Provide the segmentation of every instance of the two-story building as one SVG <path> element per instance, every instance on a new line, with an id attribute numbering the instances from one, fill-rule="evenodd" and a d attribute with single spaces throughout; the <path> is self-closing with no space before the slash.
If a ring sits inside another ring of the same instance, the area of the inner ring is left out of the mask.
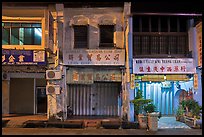
<path id="1" fill-rule="evenodd" d="M 194 98 L 198 101 L 202 101 L 202 91 L 198 90 L 198 84 L 200 89 L 202 89 L 200 79 L 201 73 L 196 70 L 197 51 L 195 27 L 203 15 L 190 10 L 188 12 L 189 5 L 183 3 L 184 8 L 177 6 L 175 8 L 174 4 L 182 4 L 180 3 L 164 3 L 148 2 L 153 4 L 152 7 L 147 7 L 145 3 L 132 2 L 132 16 L 130 17 L 131 23 L 130 28 L 130 36 L 132 40 L 129 44 L 129 58 L 132 58 L 132 63 L 130 63 L 131 83 L 130 96 L 130 100 L 134 99 L 135 96 L 138 89 L 142 90 L 145 99 L 152 99 L 157 111 L 161 112 L 162 115 L 174 115 L 179 105 L 179 102 L 185 98 L 190 96 Z M 168 9 L 161 7 L 169 7 Z M 197 87 L 195 84 L 197 80 Z"/>
<path id="2" fill-rule="evenodd" d="M 73 115 L 78 116 L 105 116 L 109 117 L 114 116 L 118 117 L 122 116 L 124 110 L 128 108 L 127 103 L 125 108 L 123 97 L 126 91 L 125 86 L 126 82 L 125 81 L 126 74 L 125 65 L 125 46 L 124 41 L 125 27 L 125 16 L 130 13 L 130 7 L 128 3 L 124 4 L 124 2 L 110 3 L 87 3 L 82 2 L 78 3 L 64 3 L 63 22 L 63 81 L 62 89 L 64 94 L 62 103 L 66 104 L 64 107 L 70 106 L 73 111 Z"/>
<path id="3" fill-rule="evenodd" d="M 55 5 L 46 3 L 15 3 L 3 2 L 2 5 L 2 114 L 32 114 L 47 113 L 47 107 L 46 84 L 45 73 L 47 69 L 53 66 L 51 63 L 56 57 L 54 53 L 56 49 L 55 39 L 55 32 L 53 27 L 54 17 L 52 17 L 53 12 L 55 12 Z"/>

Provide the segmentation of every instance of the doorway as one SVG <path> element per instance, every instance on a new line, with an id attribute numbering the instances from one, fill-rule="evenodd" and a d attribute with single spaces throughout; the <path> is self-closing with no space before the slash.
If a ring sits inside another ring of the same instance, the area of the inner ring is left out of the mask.
<path id="1" fill-rule="evenodd" d="M 37 113 L 47 113 L 47 101 L 46 88 L 44 87 L 36 87 L 37 99 Z"/>
<path id="2" fill-rule="evenodd" d="M 69 84 L 68 87 L 67 98 L 67 102 L 68 106 L 71 106 L 74 115 L 84 115 L 88 116 L 92 115 L 103 116 L 118 116 L 118 98 L 119 96 L 121 83 L 107 82 L 99 82 L 92 84 L 88 85 L 82 84 Z"/>

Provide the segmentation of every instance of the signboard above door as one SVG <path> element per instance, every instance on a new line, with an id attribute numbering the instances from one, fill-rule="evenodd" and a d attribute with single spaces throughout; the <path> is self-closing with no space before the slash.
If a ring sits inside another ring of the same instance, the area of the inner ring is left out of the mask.
<path id="1" fill-rule="evenodd" d="M 78 49 L 74 50 L 70 50 L 66 51 L 63 57 L 64 63 L 66 65 L 105 65 L 118 66 L 125 65 L 125 50 L 123 49 L 115 49 L 111 50 L 107 49 L 93 49 L 89 50 Z"/>
<path id="2" fill-rule="evenodd" d="M 141 59 L 133 59 L 133 73 L 136 74 L 191 74 L 195 73 L 195 69 L 193 59 L 191 58 L 172 58 L 174 59 L 166 58 L 156 58 L 158 59 L 152 58 L 143 58 Z"/>
<path id="3" fill-rule="evenodd" d="M 41 50 L 20 50 L 6 49 L 2 49 L 2 65 L 46 65 L 45 55 L 45 51 Z"/>

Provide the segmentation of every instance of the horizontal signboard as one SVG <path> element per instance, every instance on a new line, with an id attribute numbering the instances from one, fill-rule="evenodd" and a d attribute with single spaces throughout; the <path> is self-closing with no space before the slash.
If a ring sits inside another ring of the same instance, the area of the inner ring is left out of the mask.
<path id="1" fill-rule="evenodd" d="M 67 71 L 67 83 L 70 84 L 93 84 L 94 81 L 103 81 L 121 82 L 122 80 L 122 75 L 120 71 L 118 70 L 103 70 L 87 69 L 73 68 L 75 69 L 71 68 L 68 70 Z"/>
<path id="2" fill-rule="evenodd" d="M 141 80 L 144 81 L 149 81 L 156 82 L 161 81 L 165 81 L 164 76 L 165 75 L 144 75 Z"/>
<path id="3" fill-rule="evenodd" d="M 188 76 L 186 75 L 166 75 L 166 80 L 173 81 L 189 81 L 190 80 Z"/>
<path id="4" fill-rule="evenodd" d="M 120 49 L 108 50 L 107 49 L 101 50 L 97 49 L 89 50 L 85 50 L 79 49 L 81 50 L 76 49 L 78 50 L 70 50 L 64 53 L 63 60 L 65 65 L 114 65 L 112 66 L 120 65 L 125 65 L 125 51 L 124 49 Z"/>
<path id="5" fill-rule="evenodd" d="M 133 73 L 136 74 L 191 74 L 195 73 L 195 68 L 193 63 L 193 59 L 185 58 L 177 58 L 173 59 L 165 58 L 157 59 L 147 58 L 143 58 L 141 59 L 133 59 Z"/>
<path id="6" fill-rule="evenodd" d="M 31 50 L 18 50 L 6 49 L 2 49 L 2 65 L 46 65 L 45 56 L 45 51 L 39 51 L 35 50 L 37 51 Z"/>

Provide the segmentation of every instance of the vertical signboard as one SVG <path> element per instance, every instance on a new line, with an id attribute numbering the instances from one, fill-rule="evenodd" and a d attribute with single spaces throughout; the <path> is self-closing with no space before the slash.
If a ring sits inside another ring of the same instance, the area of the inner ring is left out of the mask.
<path id="1" fill-rule="evenodd" d="M 196 35 L 197 33 L 196 37 L 197 35 L 196 40 L 197 51 L 198 55 L 197 53 L 198 57 L 198 66 L 201 67 L 202 67 L 202 22 L 201 22 L 197 25 L 196 26 Z"/>
<path id="2" fill-rule="evenodd" d="M 196 74 L 198 73 L 194 74 L 194 89 L 198 89 L 198 74 Z"/>
<path id="3" fill-rule="evenodd" d="M 135 74 L 131 74 L 131 78 L 130 87 L 132 89 L 134 89 L 135 85 L 135 80 L 134 82 L 135 78 Z"/>

